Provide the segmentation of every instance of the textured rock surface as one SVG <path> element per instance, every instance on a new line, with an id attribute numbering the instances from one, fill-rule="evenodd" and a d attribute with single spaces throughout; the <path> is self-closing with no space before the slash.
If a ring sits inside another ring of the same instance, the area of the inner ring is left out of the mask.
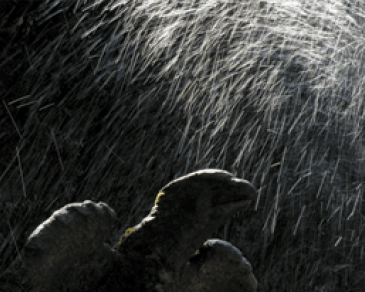
<path id="1" fill-rule="evenodd" d="M 205 242 L 196 255 L 192 257 L 186 265 L 184 269 L 181 281 L 182 292 L 210 292 L 214 291 L 235 292 L 256 292 L 258 284 L 252 270 L 252 266 L 242 254 L 240 250 L 228 242 L 217 239 L 210 239 Z"/>
<path id="2" fill-rule="evenodd" d="M 256 199 L 256 189 L 247 181 L 237 178 L 225 171 L 209 169 L 187 175 L 171 182 L 161 190 L 149 215 L 143 219 L 141 223 L 127 230 L 113 249 L 104 243 L 104 238 L 116 217 L 114 211 L 104 203 L 94 203 L 90 201 L 70 204 L 57 211 L 31 234 L 19 259 L 1 279 L 0 290 L 11 287 L 14 292 L 24 289 L 31 292 L 65 291 L 183 291 L 179 285 L 180 276 L 187 261 L 217 227 L 237 211 Z M 205 281 L 201 276 L 193 281 Z M 220 271 L 219 265 L 215 271 L 218 275 Z M 221 269 L 226 269 L 226 265 L 221 265 Z"/>

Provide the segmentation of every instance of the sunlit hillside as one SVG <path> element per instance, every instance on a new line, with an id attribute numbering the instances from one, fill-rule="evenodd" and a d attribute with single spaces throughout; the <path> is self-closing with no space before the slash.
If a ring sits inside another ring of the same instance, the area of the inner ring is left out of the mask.
<path id="1" fill-rule="evenodd" d="M 2 146 L 0 169 L 0 268 L 5 269 L 17 255 L 31 231 L 54 211 L 68 203 L 88 199 L 107 202 L 116 212 L 119 219 L 108 240 L 113 243 L 124 230 L 140 221 L 149 211 L 160 188 L 172 179 L 192 171 L 209 167 L 225 169 L 252 182 L 259 191 L 259 198 L 255 205 L 237 214 L 212 235 L 229 241 L 240 248 L 252 265 L 262 291 L 362 291 L 364 286 L 364 187 L 364 83 L 365 5 L 359 1 L 332 0 L 263 1 L 253 0 L 135 0 L 36 1 L 33 5 L 16 5 L 8 0 L 0 12 L 0 64 L 0 142 Z"/>

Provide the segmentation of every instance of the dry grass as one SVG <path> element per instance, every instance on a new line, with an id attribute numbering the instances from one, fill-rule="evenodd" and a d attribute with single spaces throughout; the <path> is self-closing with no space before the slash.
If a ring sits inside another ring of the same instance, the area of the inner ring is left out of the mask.
<path id="1" fill-rule="evenodd" d="M 13 32 L 2 52 L 0 61 L 2 84 L 0 90 L 6 105 L 1 111 L 4 128 L 1 140 L 6 140 L 2 162 L 0 210 L 7 216 L 0 223 L 4 243 L 0 245 L 1 267 L 6 267 L 16 254 L 33 228 L 58 208 L 67 203 L 86 199 L 103 200 L 115 209 L 119 217 L 114 235 L 140 220 L 148 211 L 159 189 L 174 177 L 205 167 L 222 168 L 248 179 L 260 189 L 260 198 L 255 207 L 256 211 L 238 214 L 216 233 L 240 248 L 252 264 L 263 291 L 360 291 L 364 285 L 364 191 L 363 187 L 364 69 L 364 6 L 339 0 L 197 1 L 62 1 L 50 0 L 30 10 L 37 24 L 21 34 Z"/>

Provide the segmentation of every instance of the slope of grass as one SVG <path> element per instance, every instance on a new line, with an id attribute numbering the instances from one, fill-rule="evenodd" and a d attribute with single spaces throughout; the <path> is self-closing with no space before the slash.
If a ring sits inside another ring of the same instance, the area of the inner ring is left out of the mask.
<path id="1" fill-rule="evenodd" d="M 2 110 L 4 153 L 1 163 L 1 210 L 6 216 L 0 222 L 4 243 L 0 246 L 1 268 L 6 267 L 15 256 L 32 229 L 55 210 L 67 203 L 86 199 L 103 200 L 116 210 L 119 219 L 111 239 L 146 215 L 159 189 L 173 178 L 194 170 L 209 167 L 226 169 L 253 182 L 261 193 L 254 212 L 241 212 L 216 233 L 240 248 L 252 264 L 263 291 L 360 291 L 364 284 L 363 191 L 363 151 L 364 101 L 363 63 L 364 30 L 361 18 L 365 11 L 361 5 L 338 0 L 304 1 L 229 1 L 217 0 L 176 1 L 160 0 L 138 1 L 64 1 L 48 0 L 29 10 L 36 24 L 21 34 L 12 31 L 13 40 L 8 42 L 1 56 L 3 104 Z"/>

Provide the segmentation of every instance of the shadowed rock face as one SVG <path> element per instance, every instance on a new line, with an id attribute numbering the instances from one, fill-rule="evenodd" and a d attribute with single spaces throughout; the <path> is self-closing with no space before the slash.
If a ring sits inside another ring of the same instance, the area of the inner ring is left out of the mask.
<path id="1" fill-rule="evenodd" d="M 116 216 L 113 210 L 105 203 L 95 203 L 91 201 L 85 201 L 81 203 L 69 204 L 53 213 L 51 217 L 38 226 L 34 232 L 30 235 L 20 256 L 9 269 L 2 280 L 12 282 L 7 284 L 0 284 L 0 292 L 7 287 L 13 291 L 88 291 L 98 284 L 108 270 L 112 268 L 112 264 L 117 255 L 111 248 L 103 243 L 105 235 L 111 228 Z"/>
<path id="2" fill-rule="evenodd" d="M 188 260 L 210 235 L 215 230 L 230 216 L 256 198 L 256 190 L 249 182 L 236 178 L 230 173 L 220 170 L 209 169 L 192 173 L 169 183 L 161 190 L 149 215 L 142 220 L 138 225 L 128 229 L 113 249 L 103 243 L 105 235 L 109 231 L 116 216 L 113 210 L 104 203 L 95 203 L 88 201 L 68 205 L 57 211 L 36 229 L 29 238 L 19 260 L 15 262 L 6 274 L 2 276 L 3 283 L 0 289 L 11 287 L 12 291 L 22 291 L 22 289 L 33 292 L 54 291 L 182 291 L 179 285 L 181 275 Z M 191 287 L 186 284 L 189 277 L 197 281 L 206 279 L 200 275 L 195 277 L 187 276 L 183 277 L 185 287 Z M 224 252 L 220 244 L 213 244 L 214 249 Z M 214 260 L 207 261 L 207 266 L 215 262 L 217 257 L 213 256 Z M 236 257 L 241 261 L 242 255 L 235 252 Z M 241 268 L 237 271 L 247 271 Z"/>
<path id="3" fill-rule="evenodd" d="M 236 292 L 253 292 L 257 291 L 257 281 L 252 271 L 252 266 L 242 254 L 240 250 L 228 242 L 217 239 L 210 239 L 204 243 L 195 256 L 191 257 L 184 269 L 181 281 L 181 290 L 185 292 L 209 292 L 213 291 Z"/>
<path id="4" fill-rule="evenodd" d="M 247 181 L 239 179 L 226 171 L 210 169 L 192 173 L 177 179 L 171 182 L 162 188 L 150 213 L 141 223 L 134 227 L 134 232 L 120 241 L 115 247 L 125 258 L 125 262 L 138 262 L 141 270 L 136 273 L 133 269 L 128 278 L 138 280 L 139 276 L 144 274 L 155 278 L 151 287 L 146 287 L 147 292 L 153 289 L 172 291 L 179 290 L 176 286 L 184 265 L 190 257 L 219 226 L 227 220 L 230 216 L 256 198 L 256 189 Z M 146 266 L 158 273 L 144 271 Z M 141 283 L 152 283 L 146 280 Z"/>

